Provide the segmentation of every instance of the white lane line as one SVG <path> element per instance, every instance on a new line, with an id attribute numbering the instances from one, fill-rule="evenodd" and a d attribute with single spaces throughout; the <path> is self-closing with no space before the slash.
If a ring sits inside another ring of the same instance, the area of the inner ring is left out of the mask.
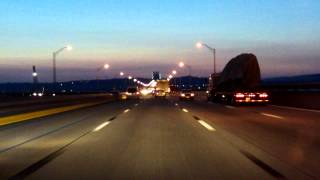
<path id="1" fill-rule="evenodd" d="M 124 109 L 124 113 L 126 113 L 130 111 L 130 109 L 126 109 L 125 111 Z"/>
<path id="2" fill-rule="evenodd" d="M 204 121 L 202 120 L 198 120 L 199 123 L 203 126 L 210 131 L 216 131 L 216 129 L 212 127 L 212 126 L 208 124 Z"/>
<path id="3" fill-rule="evenodd" d="M 227 105 L 224 107 L 231 109 L 235 109 L 235 107 L 233 106 Z"/>
<path id="4" fill-rule="evenodd" d="M 262 115 L 275 118 L 280 119 L 285 119 L 281 116 L 279 116 L 267 113 L 261 113 L 261 115 Z"/>
<path id="5" fill-rule="evenodd" d="M 189 112 L 187 109 L 183 108 L 182 111 L 187 112 Z"/>
<path id="6" fill-rule="evenodd" d="M 94 129 L 94 132 L 96 132 L 100 130 L 106 126 L 110 123 L 110 121 L 106 121 L 108 122 L 105 122 L 98 126 Z"/>
<path id="7" fill-rule="evenodd" d="M 286 106 L 271 105 L 269 105 L 269 106 L 285 109 L 296 110 L 300 111 L 304 111 L 313 112 L 320 113 L 320 110 L 307 109 L 303 108 L 290 107 Z"/>

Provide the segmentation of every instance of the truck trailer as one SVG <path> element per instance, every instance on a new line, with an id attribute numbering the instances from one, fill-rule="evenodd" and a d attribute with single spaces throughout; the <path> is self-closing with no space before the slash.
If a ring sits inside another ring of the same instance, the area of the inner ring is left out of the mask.
<path id="1" fill-rule="evenodd" d="M 260 69 L 257 58 L 254 54 L 240 54 L 228 62 L 223 71 L 219 74 L 212 74 L 209 79 L 208 100 L 216 102 L 225 102 L 232 105 L 245 104 L 243 103 L 250 104 L 257 103 L 261 104 L 265 104 L 269 102 L 269 96 L 267 92 L 261 89 L 260 85 L 261 77 L 260 73 Z"/>

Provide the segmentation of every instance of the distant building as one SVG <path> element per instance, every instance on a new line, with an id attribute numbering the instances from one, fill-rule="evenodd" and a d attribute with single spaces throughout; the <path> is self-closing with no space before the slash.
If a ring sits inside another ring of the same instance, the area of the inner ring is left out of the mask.
<path id="1" fill-rule="evenodd" d="M 158 72 L 153 72 L 152 77 L 153 80 L 160 80 L 161 78 L 161 74 Z"/>

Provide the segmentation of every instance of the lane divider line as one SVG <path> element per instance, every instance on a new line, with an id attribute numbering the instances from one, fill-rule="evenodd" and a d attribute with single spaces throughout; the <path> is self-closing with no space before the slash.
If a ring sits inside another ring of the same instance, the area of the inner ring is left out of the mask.
<path id="1" fill-rule="evenodd" d="M 202 120 L 198 120 L 198 122 L 208 130 L 211 131 L 215 131 L 217 130 L 210 125 L 204 121 Z"/>
<path id="2" fill-rule="evenodd" d="M 130 111 L 130 109 L 126 109 L 125 111 L 124 109 L 124 113 L 126 113 Z"/>
<path id="3" fill-rule="evenodd" d="M 268 117 L 270 117 L 280 119 L 285 119 L 281 116 L 279 116 L 267 113 L 262 113 L 260 114 Z"/>
<path id="4" fill-rule="evenodd" d="M 193 116 L 194 119 L 199 120 L 201 119 L 197 116 Z"/>
<path id="5" fill-rule="evenodd" d="M 92 103 L 80 104 L 76 105 L 61 107 L 49 109 L 26 113 L 4 117 L 0 118 L 0 126 L 6 125 L 10 124 L 24 121 L 33 119 L 47 116 L 69 111 L 78 109 L 92 106 L 104 103 L 107 101 L 102 101 L 104 102 Z"/>
<path id="6" fill-rule="evenodd" d="M 182 111 L 186 112 L 186 113 L 190 111 L 186 110 L 188 109 L 182 108 Z"/>
<path id="7" fill-rule="evenodd" d="M 114 116 L 110 118 L 109 121 L 112 121 L 118 117 L 116 116 Z"/>
<path id="8" fill-rule="evenodd" d="M 311 112 L 320 113 L 320 110 L 310 109 L 303 108 L 291 107 L 287 106 L 273 105 L 268 105 L 270 106 L 284 109 L 288 109 L 292 110 L 303 111 Z"/>
<path id="9" fill-rule="evenodd" d="M 44 166 L 59 156 L 64 153 L 68 146 L 72 145 L 74 143 L 83 137 L 87 135 L 92 132 L 91 130 L 86 132 L 77 138 L 73 140 L 59 149 L 53 152 L 41 159 L 40 160 L 24 169 L 11 177 L 8 179 L 24 179 Z"/>
<path id="10" fill-rule="evenodd" d="M 93 131 L 96 132 L 100 130 L 106 126 L 111 122 L 109 121 L 107 121 L 103 123 L 95 128 Z"/>
<path id="11" fill-rule="evenodd" d="M 239 151 L 244 155 L 244 156 L 250 160 L 259 167 L 272 176 L 277 179 L 288 179 L 285 176 L 270 166 L 256 157 L 250 153 L 242 150 Z"/>
<path id="12" fill-rule="evenodd" d="M 235 109 L 235 107 L 233 106 L 227 105 L 224 107 L 231 109 Z"/>

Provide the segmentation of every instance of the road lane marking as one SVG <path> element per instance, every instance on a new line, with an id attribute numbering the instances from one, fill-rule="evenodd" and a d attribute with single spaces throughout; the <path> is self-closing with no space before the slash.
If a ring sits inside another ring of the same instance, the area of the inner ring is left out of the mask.
<path id="1" fill-rule="evenodd" d="M 88 131 L 86 132 L 77 138 L 73 140 L 59 149 L 51 153 L 45 157 L 41 159 L 40 160 L 24 169 L 11 177 L 8 179 L 24 179 L 44 166 L 62 154 L 66 149 L 66 148 L 80 139 L 85 136 L 92 132 L 93 131 Z"/>
<path id="2" fill-rule="evenodd" d="M 250 160 L 259 167 L 261 168 L 268 173 L 277 179 L 287 179 L 286 177 L 276 170 L 261 160 L 256 157 L 252 154 L 246 151 L 240 150 L 240 151 L 244 156 Z"/>
<path id="3" fill-rule="evenodd" d="M 212 127 L 212 126 L 208 124 L 204 121 L 202 120 L 198 120 L 199 123 L 203 126 L 210 131 L 216 131 L 216 129 Z"/>
<path id="4" fill-rule="evenodd" d="M 126 113 L 130 111 L 130 109 L 126 109 L 125 111 L 124 109 L 124 113 Z"/>
<path id="5" fill-rule="evenodd" d="M 313 112 L 320 113 L 320 110 L 307 109 L 303 108 L 290 107 L 286 106 L 271 105 L 269 105 L 269 106 L 285 109 L 296 110 L 300 111 L 304 111 Z"/>
<path id="6" fill-rule="evenodd" d="M 186 110 L 188 109 L 182 108 L 182 111 L 186 112 L 186 113 L 190 111 Z"/>
<path id="7" fill-rule="evenodd" d="M 195 120 L 199 120 L 201 119 L 197 116 L 193 116 L 193 117 Z"/>
<path id="8" fill-rule="evenodd" d="M 60 113 L 78 109 L 86 107 L 88 107 L 104 103 L 105 101 L 101 102 L 95 103 L 89 103 L 77 105 L 68 106 L 55 108 L 37 111 L 36 112 L 32 112 L 9 116 L 0 118 L 0 126 L 20 122 L 37 118 L 43 117 Z"/>
<path id="9" fill-rule="evenodd" d="M 268 117 L 271 117 L 279 119 L 285 119 L 283 117 L 271 114 L 267 113 L 262 113 L 260 114 Z"/>
<path id="10" fill-rule="evenodd" d="M 227 105 L 224 107 L 231 109 L 235 109 L 235 107 L 233 106 Z"/>
<path id="11" fill-rule="evenodd" d="M 106 121 L 108 122 L 105 122 L 95 128 L 93 131 L 96 132 L 100 130 L 106 126 L 110 123 L 110 121 Z"/>

